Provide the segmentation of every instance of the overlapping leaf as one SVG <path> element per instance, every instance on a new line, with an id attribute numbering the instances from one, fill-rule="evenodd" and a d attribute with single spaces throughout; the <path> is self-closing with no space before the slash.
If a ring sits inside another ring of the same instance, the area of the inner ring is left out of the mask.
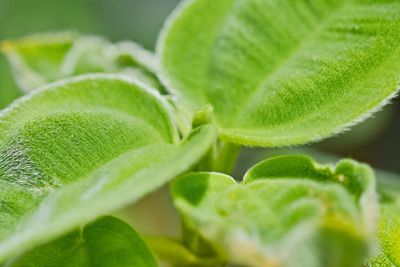
<path id="1" fill-rule="evenodd" d="M 64 78 L 87 73 L 122 73 L 136 78 L 160 90 L 164 90 L 155 75 L 156 67 L 155 59 L 152 54 L 132 42 L 125 41 L 116 44 L 112 44 L 102 38 L 93 36 L 84 37 L 74 33 L 61 33 L 59 34 L 39 34 L 15 40 L 6 41 L 2 45 L 2 50 L 8 58 L 19 86 L 25 91 L 29 91 L 47 83 Z"/>
<path id="2" fill-rule="evenodd" d="M 222 137 L 226 140 L 245 145 L 274 146 L 301 144 L 323 138 L 338 132 L 361 120 L 384 104 L 393 96 L 399 86 L 400 72 L 400 2 L 396 0 L 314 0 L 310 1 L 272 0 L 192 0 L 183 2 L 168 21 L 159 41 L 158 52 L 161 59 L 162 77 L 169 89 L 178 95 L 187 106 L 197 108 L 211 103 L 214 108 L 214 119 L 220 129 Z"/>
<path id="3" fill-rule="evenodd" d="M 182 214 L 185 224 L 211 242 L 222 256 L 234 262 L 248 266 L 306 266 L 310 267 L 319 266 L 345 267 L 352 266 L 361 266 L 369 252 L 369 244 L 374 232 L 377 213 L 374 178 L 371 169 L 365 165 L 349 160 L 340 161 L 335 167 L 317 165 L 309 158 L 301 156 L 275 157 L 255 165 L 245 176 L 243 184 L 237 184 L 231 177 L 216 173 L 195 173 L 184 176 L 173 183 L 172 191 L 175 203 Z"/>
<path id="4" fill-rule="evenodd" d="M 158 266 L 150 250 L 136 232 L 127 224 L 115 218 L 109 217 L 104 217 L 86 226 L 81 230 L 77 230 L 47 244 L 38 247 L 13 259 L 8 261 L 5 265 L 11 267 L 52 267 L 56 266 L 61 267 L 88 267 L 92 266 L 103 267 L 154 267 Z"/>
<path id="5" fill-rule="evenodd" d="M 216 131 L 210 126 L 198 127 L 184 141 L 180 142 L 169 112 L 168 106 L 162 98 L 143 85 L 112 75 L 89 75 L 51 85 L 19 100 L 0 114 L 0 263 L 12 255 L 47 241 L 99 216 L 134 201 L 163 184 L 188 168 L 206 152 L 214 141 Z"/>

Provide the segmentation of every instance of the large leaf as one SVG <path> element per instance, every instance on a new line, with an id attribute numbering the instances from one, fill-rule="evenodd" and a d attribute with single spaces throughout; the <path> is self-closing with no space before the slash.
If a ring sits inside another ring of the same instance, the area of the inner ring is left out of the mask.
<path id="1" fill-rule="evenodd" d="M 88 267 L 92 266 L 105 267 L 156 267 L 157 264 L 150 250 L 136 232 L 127 224 L 117 219 L 110 217 L 104 217 L 86 226 L 81 230 L 76 230 L 58 239 L 34 249 L 7 262 L 5 266 L 14 267 L 52 267 L 56 266 L 61 267 Z"/>
<path id="2" fill-rule="evenodd" d="M 17 82 L 24 91 L 29 91 L 47 83 L 64 78 L 87 73 L 123 73 L 136 78 L 160 90 L 164 90 L 153 73 L 157 70 L 155 60 L 152 54 L 132 42 L 127 41 L 113 44 L 99 37 L 91 36 L 87 37 L 72 33 L 61 33 L 59 34 L 38 34 L 19 39 L 6 41 L 2 43 L 2 50 L 9 60 Z"/>
<path id="3" fill-rule="evenodd" d="M 275 157 L 255 165 L 245 176 L 243 184 L 237 184 L 231 177 L 216 173 L 195 173 L 186 175 L 174 182 L 172 189 L 175 203 L 183 216 L 184 223 L 208 240 L 222 256 L 234 262 L 248 266 L 280 266 L 301 267 L 327 266 L 338 267 L 361 266 L 368 254 L 370 242 L 373 238 L 376 225 L 377 208 L 373 173 L 368 166 L 349 160 L 340 161 L 335 167 L 322 166 L 303 156 Z"/>
<path id="4" fill-rule="evenodd" d="M 51 85 L 19 100 L 0 114 L 0 262 L 11 255 L 47 241 L 79 225 L 134 201 L 165 183 L 187 169 L 205 153 L 214 141 L 216 133 L 213 127 L 205 126 L 195 129 L 183 142 L 179 142 L 175 128 L 170 117 L 168 105 L 157 93 L 137 83 L 112 75 L 89 75 Z"/>
<path id="5" fill-rule="evenodd" d="M 162 78 L 170 90 L 178 95 L 188 106 L 198 108 L 211 103 L 214 108 L 214 118 L 224 139 L 239 144 L 263 146 L 276 146 L 300 144 L 320 139 L 341 131 L 371 114 L 393 97 L 399 85 L 400 73 L 400 2 L 396 0 L 298 0 L 190 0 L 179 6 L 167 23 L 159 41 L 158 53 L 161 58 Z"/>

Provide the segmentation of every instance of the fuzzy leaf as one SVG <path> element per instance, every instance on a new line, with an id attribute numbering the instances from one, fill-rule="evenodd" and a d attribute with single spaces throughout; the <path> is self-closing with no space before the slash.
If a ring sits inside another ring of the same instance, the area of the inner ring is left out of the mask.
<path id="1" fill-rule="evenodd" d="M 123 42 L 112 44 L 102 38 L 91 36 L 87 37 L 72 33 L 61 33 L 59 34 L 39 34 L 15 40 L 10 40 L 3 43 L 1 48 L 9 60 L 17 82 L 24 91 L 30 91 L 40 86 L 60 79 L 88 73 L 122 73 L 135 78 L 152 86 L 160 90 L 164 90 L 154 74 L 156 71 L 156 64 L 152 54 L 132 42 Z"/>
<path id="2" fill-rule="evenodd" d="M 137 233 L 127 224 L 113 217 L 104 217 L 86 226 L 81 230 L 76 230 L 58 239 L 34 249 L 7 262 L 5 266 L 14 267 L 52 267 L 56 266 L 61 267 L 88 267 L 92 266 L 105 267 L 156 267 L 157 263 L 149 249 Z"/>
<path id="3" fill-rule="evenodd" d="M 378 256 L 371 259 L 368 264 L 369 267 L 393 267 L 400 266 L 400 191 L 400 181 L 398 175 L 380 171 L 377 175 L 379 175 L 378 186 L 378 191 L 381 203 L 381 213 L 379 225 L 379 238 L 381 250 L 381 254 Z"/>
<path id="4" fill-rule="evenodd" d="M 214 108 L 214 119 L 218 126 L 223 139 L 240 144 L 255 146 L 279 146 L 301 144 L 323 138 L 342 131 L 346 128 L 362 120 L 387 102 L 396 93 L 400 78 L 400 2 L 396 0 L 251 0 L 190 0 L 180 5 L 168 21 L 158 43 L 158 53 L 161 59 L 162 78 L 169 89 L 178 95 L 187 106 L 200 108 L 210 103 Z"/>
<path id="5" fill-rule="evenodd" d="M 16 102 L 0 114 L 0 262 L 10 256 L 52 239 L 82 224 L 130 203 L 162 185 L 190 167 L 194 163 L 209 149 L 216 137 L 215 129 L 210 126 L 198 127 L 184 141 L 180 142 L 174 125 L 171 119 L 168 105 L 158 94 L 144 86 L 115 75 L 98 74 L 81 77 L 57 83 L 36 91 Z"/>
<path id="6" fill-rule="evenodd" d="M 366 265 L 366 267 L 398 267 L 394 265 L 393 265 L 391 261 L 383 254 L 381 254 L 377 256 L 370 259 Z"/>
<path id="7" fill-rule="evenodd" d="M 365 165 L 348 160 L 341 161 L 334 167 L 322 166 L 303 156 L 283 156 L 269 159 L 256 165 L 246 174 L 243 184 L 237 184 L 231 177 L 216 173 L 195 173 L 186 175 L 174 182 L 172 190 L 175 203 L 182 215 L 185 224 L 195 230 L 210 242 L 221 255 L 235 263 L 251 266 L 288 266 L 292 267 L 303 266 L 313 267 L 326 266 L 338 267 L 361 266 L 368 254 L 370 241 L 373 237 L 377 213 L 374 178 L 371 169 Z"/>
<path id="8" fill-rule="evenodd" d="M 383 205 L 381 214 L 381 218 L 379 228 L 379 237 L 383 253 L 395 266 L 400 266 L 400 196 L 398 201 L 392 204 L 387 204 Z"/>

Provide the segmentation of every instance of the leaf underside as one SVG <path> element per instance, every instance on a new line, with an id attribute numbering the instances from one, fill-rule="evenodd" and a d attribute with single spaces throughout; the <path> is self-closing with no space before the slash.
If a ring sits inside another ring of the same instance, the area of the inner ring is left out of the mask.
<path id="1" fill-rule="evenodd" d="M 160 186 L 187 169 L 205 153 L 214 141 L 216 132 L 212 127 L 206 126 L 194 130 L 184 141 L 180 142 L 169 112 L 168 104 L 153 91 L 126 79 L 113 75 L 89 75 L 54 84 L 27 96 L 0 113 L 0 262 L 12 255 L 52 239 L 80 225 L 132 202 Z"/>
<path id="2" fill-rule="evenodd" d="M 61 267 L 88 267 L 92 266 L 105 267 L 123 267 L 127 266 L 144 267 L 154 267 L 158 266 L 150 250 L 136 232 L 127 224 L 115 218 L 109 217 L 103 217 L 86 226 L 81 230 L 77 230 L 49 243 L 33 249 L 7 262 L 5 266 L 14 267 L 52 267 L 56 266 Z"/>
<path id="3" fill-rule="evenodd" d="M 400 74 L 400 2 L 396 0 L 303 0 L 299 1 L 281 0 L 194 0 L 184 2 L 175 12 L 167 23 L 159 41 L 158 47 L 162 68 L 162 78 L 168 88 L 180 97 L 187 106 L 198 108 L 210 103 L 214 108 L 214 120 L 219 126 L 222 138 L 235 143 L 254 146 L 277 146 L 301 144 L 320 139 L 339 132 L 360 121 L 386 103 L 395 93 L 399 86 Z"/>
<path id="4" fill-rule="evenodd" d="M 327 266 L 338 267 L 361 266 L 368 253 L 368 248 L 372 233 L 375 228 L 374 216 L 376 216 L 373 174 L 367 166 L 347 160 L 339 162 L 334 169 L 314 163 L 311 159 L 301 156 L 276 157 L 262 162 L 248 171 L 242 184 L 237 184 L 231 177 L 216 173 L 195 173 L 186 175 L 174 182 L 172 190 L 175 203 L 186 224 L 205 238 L 224 256 L 235 263 L 253 266 Z M 296 162 L 284 169 L 288 162 Z"/>

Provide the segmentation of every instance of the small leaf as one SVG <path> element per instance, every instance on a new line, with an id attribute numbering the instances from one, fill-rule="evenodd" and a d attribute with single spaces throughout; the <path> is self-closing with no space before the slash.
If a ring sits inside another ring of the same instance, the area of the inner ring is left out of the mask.
<path id="1" fill-rule="evenodd" d="M 187 106 L 195 109 L 211 104 L 214 108 L 214 119 L 224 140 L 251 146 L 280 146 L 302 144 L 335 134 L 362 120 L 388 102 L 395 94 L 399 87 L 400 73 L 400 2 L 396 0 L 381 1 L 339 0 L 302 1 L 280 0 L 188 0 L 179 6 L 168 21 L 158 43 L 158 53 L 161 59 L 162 79 L 170 90 L 180 97 Z"/>
<path id="2" fill-rule="evenodd" d="M 80 225 L 137 200 L 186 170 L 206 153 L 215 140 L 216 134 L 213 127 L 205 126 L 195 129 L 184 141 L 180 142 L 166 102 L 155 92 L 142 85 L 114 75 L 101 74 L 84 76 L 50 85 L 42 90 L 38 90 L 16 102 L 0 114 L 0 262 L 17 253 L 48 241 Z"/>
<path id="3" fill-rule="evenodd" d="M 247 266 L 277 266 L 338 267 L 361 266 L 368 255 L 371 241 L 374 235 L 377 214 L 374 178 L 372 171 L 368 166 L 349 160 L 340 161 L 335 167 L 322 166 L 303 156 L 282 156 L 263 161 L 248 171 L 242 184 L 237 184 L 231 177 L 216 173 L 195 173 L 186 175 L 173 182 L 172 190 L 175 204 L 182 215 L 185 225 L 195 230 L 212 244 L 222 257 Z"/>
<path id="4" fill-rule="evenodd" d="M 88 73 L 121 73 L 135 78 L 151 86 L 160 90 L 164 90 L 155 75 L 157 65 L 152 54 L 132 42 L 121 42 L 116 44 L 112 44 L 104 39 L 92 36 L 87 37 L 72 33 L 62 33 L 60 34 L 38 34 L 20 39 L 7 41 L 2 44 L 2 50 L 8 58 L 19 86 L 25 91 L 30 91 L 40 86 L 60 79 Z"/>
<path id="5" fill-rule="evenodd" d="M 81 230 L 77 230 L 46 244 L 29 251 L 7 262 L 5 266 L 16 267 L 52 267 L 56 266 L 63 267 L 88 267 L 92 266 L 105 267 L 156 267 L 157 264 L 150 250 L 136 232 L 127 224 L 115 218 L 109 217 L 103 217 L 86 226 Z"/>

